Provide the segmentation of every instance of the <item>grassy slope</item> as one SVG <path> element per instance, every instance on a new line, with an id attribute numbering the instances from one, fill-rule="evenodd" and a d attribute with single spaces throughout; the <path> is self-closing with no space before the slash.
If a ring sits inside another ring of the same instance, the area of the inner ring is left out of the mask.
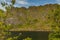
<path id="1" fill-rule="evenodd" d="M 22 8 L 14 8 L 13 6 L 11 9 L 7 10 L 7 12 L 4 14 L 6 16 L 3 19 L 5 20 L 3 21 L 6 29 L 12 30 L 13 31 L 15 30 L 15 31 L 50 31 L 51 30 L 51 26 L 54 23 L 54 15 L 56 13 L 56 11 L 60 9 L 60 5 L 57 5 L 57 4 L 49 4 L 50 5 L 38 6 L 36 7 L 36 6 L 32 6 L 27 9 L 23 7 Z M 6 14 L 6 15 L 5 14 Z"/>
<path id="2" fill-rule="evenodd" d="M 8 11 L 4 13 L 4 12 L 0 10 L 0 40 L 6 40 L 4 39 L 6 35 L 7 34 L 9 33 L 4 31 L 6 30 L 9 31 L 7 30 L 16 31 L 50 31 L 52 28 L 52 31 L 55 31 L 49 35 L 49 40 L 58 40 L 56 39 L 60 40 L 60 31 L 59 33 L 60 27 L 60 5 L 54 4 L 48 4 L 50 5 L 39 6 L 35 7 L 37 6 L 30 7 L 27 9 L 23 7 L 24 8 L 12 8 L 8 10 L 6 10 Z M 56 37 L 57 35 L 57 39 Z M 9 39 L 11 39 L 10 37 Z"/>

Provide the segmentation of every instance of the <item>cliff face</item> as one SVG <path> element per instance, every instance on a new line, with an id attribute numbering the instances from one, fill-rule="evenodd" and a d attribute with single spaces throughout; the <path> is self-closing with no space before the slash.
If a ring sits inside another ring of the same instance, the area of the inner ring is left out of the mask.
<path id="1" fill-rule="evenodd" d="M 60 13 L 59 9 L 60 10 L 60 5 L 57 5 L 57 4 L 49 4 L 49 5 L 44 5 L 44 6 L 32 6 L 28 8 L 24 8 L 23 6 L 22 8 L 14 8 L 13 6 L 11 9 L 7 10 L 7 12 L 5 13 L 7 15 L 5 16 L 5 20 L 4 22 L 6 27 L 9 27 L 10 29 L 9 30 L 11 30 L 11 31 L 50 31 L 51 30 L 52 25 L 57 25 L 58 22 L 56 23 L 56 20 L 60 22 L 59 20 L 60 20 L 59 17 L 60 14 L 59 13 Z M 58 20 L 57 20 L 57 17 L 58 17 Z M 56 27 L 56 26 L 53 26 Z M 54 19 L 54 18 L 56 18 Z M 55 14 L 56 14 L 56 15 Z M 55 16 L 54 15 L 55 15 Z"/>

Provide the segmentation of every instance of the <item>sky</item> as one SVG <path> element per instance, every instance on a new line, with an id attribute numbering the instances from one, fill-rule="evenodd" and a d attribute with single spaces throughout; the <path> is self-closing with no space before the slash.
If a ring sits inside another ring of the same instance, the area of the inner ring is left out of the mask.
<path id="1" fill-rule="evenodd" d="M 16 0 L 15 5 L 14 3 L 14 7 L 23 7 L 36 6 L 48 4 L 56 4 L 54 3 L 60 4 L 60 0 Z M 0 3 L 3 2 L 5 2 L 9 4 L 10 5 L 11 4 L 11 0 L 0 0 Z M 0 9 L 4 9 L 5 10 L 2 6 L 1 3 L 0 5 Z"/>

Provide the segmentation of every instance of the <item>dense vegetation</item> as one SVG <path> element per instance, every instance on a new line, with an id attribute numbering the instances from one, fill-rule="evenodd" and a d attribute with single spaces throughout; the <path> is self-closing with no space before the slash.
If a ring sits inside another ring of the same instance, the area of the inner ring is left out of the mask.
<path id="1" fill-rule="evenodd" d="M 9 7 L 6 7 L 7 11 L 5 12 L 1 10 L 0 11 L 0 38 L 2 38 L 3 40 L 4 36 L 5 35 L 8 33 L 4 31 L 10 31 L 8 30 L 13 31 L 54 31 L 49 35 L 49 39 L 52 40 L 50 39 L 56 40 L 58 40 L 56 39 L 60 37 L 60 32 L 59 33 L 60 29 L 60 5 L 56 4 L 49 4 L 42 6 L 31 6 L 28 8 L 23 7 L 19 8 L 11 6 L 16 2 L 14 1 L 12 1 L 12 4 L 9 9 Z M 7 38 L 9 39 L 5 39 L 8 40 L 14 40 L 11 38 Z M 25 39 L 23 40 L 28 40 L 29 38 Z M 5 4 L 2 3 L 3 7 Z M 57 36 L 57 37 L 56 38 L 56 36 Z M 59 36 L 59 37 L 58 37 L 58 36 Z"/>
<path id="2" fill-rule="evenodd" d="M 32 6 L 28 8 L 23 7 L 19 8 L 11 7 L 9 10 L 8 8 L 6 12 L 0 11 L 0 20 L 1 18 L 0 24 L 2 27 L 0 28 L 8 31 L 8 30 L 15 31 L 13 30 L 18 31 L 22 31 L 26 30 L 27 32 L 27 30 L 32 31 L 45 31 L 43 30 L 47 31 L 51 31 L 51 26 L 53 29 L 57 26 L 58 29 L 60 25 L 59 26 L 60 20 L 59 18 L 60 16 L 59 12 L 60 13 L 59 9 L 60 11 L 60 6 L 59 8 L 60 5 L 56 4 L 47 4 L 49 5 L 39 6 Z M 57 29 L 56 28 L 56 30 L 57 30 Z"/>

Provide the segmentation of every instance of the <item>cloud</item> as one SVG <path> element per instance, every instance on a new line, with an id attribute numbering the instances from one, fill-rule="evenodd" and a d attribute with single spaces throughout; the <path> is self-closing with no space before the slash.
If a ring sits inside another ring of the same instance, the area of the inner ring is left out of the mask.
<path id="1" fill-rule="evenodd" d="M 15 2 L 14 7 L 27 7 L 31 4 L 26 0 L 16 0 L 16 4 Z"/>
<path id="2" fill-rule="evenodd" d="M 4 11 L 6 11 L 5 6 L 3 7 L 1 4 L 1 2 L 6 2 L 6 0 L 0 0 L 0 9 Z"/>
<path id="3" fill-rule="evenodd" d="M 56 0 L 57 3 L 60 4 L 60 0 Z"/>
<path id="4" fill-rule="evenodd" d="M 17 2 L 20 4 L 28 4 L 28 2 L 22 1 Z"/>
<path id="5" fill-rule="evenodd" d="M 2 7 L 1 3 L 0 5 L 0 9 L 4 11 L 6 11 L 5 7 Z"/>
<path id="6" fill-rule="evenodd" d="M 25 0 L 16 0 L 16 3 L 19 4 L 25 5 L 30 4 Z"/>

